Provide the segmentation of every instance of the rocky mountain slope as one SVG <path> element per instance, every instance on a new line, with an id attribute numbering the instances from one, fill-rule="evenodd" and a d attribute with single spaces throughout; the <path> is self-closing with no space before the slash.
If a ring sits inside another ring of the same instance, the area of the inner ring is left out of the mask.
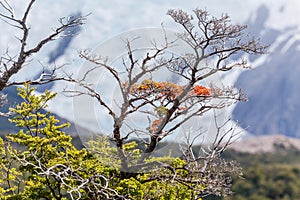
<path id="1" fill-rule="evenodd" d="M 287 137 L 283 135 L 267 135 L 262 136 L 259 136 L 253 137 L 239 141 L 236 142 L 232 144 L 229 148 L 239 152 L 255 154 L 258 153 L 273 153 L 279 151 L 299 151 L 300 153 L 300 140 L 298 139 Z"/>
<path id="2" fill-rule="evenodd" d="M 239 123 L 251 133 L 257 135 L 273 134 L 278 133 L 293 137 L 300 137 L 300 125 L 299 121 L 300 105 L 300 81 L 299 77 L 300 71 L 300 26 L 293 26 L 283 30 L 279 30 L 268 28 L 266 22 L 269 16 L 269 10 L 267 6 L 263 6 L 258 9 L 255 19 L 251 22 L 249 20 L 249 29 L 257 35 L 261 35 L 262 40 L 270 44 L 269 54 L 262 56 L 256 60 L 249 58 L 257 67 L 252 70 L 243 72 L 239 77 L 236 83 L 236 87 L 244 89 L 249 99 L 247 103 L 238 103 L 233 112 L 233 118 L 239 121 Z"/>

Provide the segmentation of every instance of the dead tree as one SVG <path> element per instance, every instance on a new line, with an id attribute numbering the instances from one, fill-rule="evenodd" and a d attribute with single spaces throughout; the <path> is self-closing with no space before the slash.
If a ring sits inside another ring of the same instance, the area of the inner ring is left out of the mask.
<path id="1" fill-rule="evenodd" d="M 87 51 L 83 51 L 80 56 L 100 68 L 104 68 L 113 78 L 116 83 L 121 94 L 121 103 L 117 105 L 118 111 L 114 110 L 105 99 L 96 87 L 86 82 L 86 78 L 94 69 L 89 70 L 81 79 L 70 79 L 70 81 L 78 83 L 82 90 L 72 91 L 73 95 L 87 95 L 96 99 L 100 106 L 104 107 L 113 120 L 111 137 L 118 149 L 123 172 L 135 172 L 147 166 L 143 161 L 149 157 L 162 139 L 167 137 L 192 118 L 199 118 L 209 110 L 220 109 L 239 101 L 247 100 L 245 96 L 240 90 L 230 87 L 218 87 L 213 85 L 205 86 L 201 85 L 202 81 L 219 72 L 229 71 L 235 68 L 248 68 L 247 62 L 245 58 L 232 59 L 233 55 L 240 54 L 265 54 L 267 46 L 261 44 L 259 39 L 248 36 L 245 31 L 246 26 L 232 24 L 228 15 L 223 15 L 219 18 L 211 16 L 204 10 L 196 9 L 192 16 L 181 10 L 169 10 L 168 15 L 172 17 L 175 22 L 179 24 L 183 31 L 177 34 L 179 40 L 183 41 L 192 49 L 192 53 L 183 53 L 179 56 L 167 54 L 168 49 L 175 45 L 177 41 L 171 41 L 165 36 L 163 44 L 157 44 L 154 40 L 152 48 L 142 57 L 136 52 L 139 50 L 131 47 L 135 40 L 126 40 L 127 55 L 123 59 L 123 66 L 118 68 L 111 65 L 104 55 L 94 55 Z M 205 151 L 206 156 L 202 157 L 205 161 L 201 168 L 203 173 L 208 166 L 230 143 L 232 139 L 231 134 L 232 128 L 220 135 L 221 130 L 219 129 L 210 151 Z M 138 163 L 132 166 L 126 153 L 123 148 L 124 143 L 133 135 L 138 137 L 142 135 L 146 148 Z M 155 72 L 162 69 L 167 69 L 185 81 L 183 85 L 162 81 L 156 81 L 154 77 Z M 128 128 L 127 118 L 137 113 L 143 115 L 141 119 L 150 122 L 144 129 Z M 192 155 L 190 143 L 184 150 L 187 160 Z M 198 162 L 200 158 L 193 157 L 193 163 Z M 134 173 L 129 173 L 129 176 L 134 176 Z M 225 135 L 229 135 L 230 137 L 226 139 Z"/>

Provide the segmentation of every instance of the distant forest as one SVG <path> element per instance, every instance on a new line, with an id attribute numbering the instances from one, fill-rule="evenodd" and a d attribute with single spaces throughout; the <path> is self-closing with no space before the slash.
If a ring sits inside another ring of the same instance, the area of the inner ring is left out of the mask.
<path id="1" fill-rule="evenodd" d="M 224 197 L 223 198 L 212 196 L 205 198 L 205 200 L 277 200 L 295 200 L 300 199 L 300 151 L 280 151 L 273 153 L 266 153 L 256 154 L 242 153 L 230 150 L 227 150 L 223 156 L 225 159 L 236 160 L 241 164 L 244 170 L 244 176 L 241 178 L 235 178 L 234 180 L 232 189 L 234 193 L 232 196 Z"/>

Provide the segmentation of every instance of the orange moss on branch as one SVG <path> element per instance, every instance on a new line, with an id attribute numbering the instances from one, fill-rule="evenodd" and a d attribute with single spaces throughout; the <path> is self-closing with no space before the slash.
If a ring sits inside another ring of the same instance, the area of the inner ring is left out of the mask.
<path id="1" fill-rule="evenodd" d="M 195 95 L 200 96 L 209 96 L 211 95 L 210 90 L 210 89 L 200 85 L 196 85 L 195 87 L 194 85 L 194 89 L 193 91 Z"/>
<path id="2" fill-rule="evenodd" d="M 159 82 L 146 79 L 140 84 L 134 84 L 130 89 L 130 93 L 133 95 L 149 97 L 152 96 L 156 97 L 157 99 L 164 98 L 168 99 L 169 100 L 173 100 L 182 93 L 185 88 L 185 86 L 181 86 L 172 82 Z M 202 96 L 209 96 L 211 95 L 211 91 L 210 89 L 200 85 L 195 85 L 193 89 L 189 94 L 191 95 Z"/>

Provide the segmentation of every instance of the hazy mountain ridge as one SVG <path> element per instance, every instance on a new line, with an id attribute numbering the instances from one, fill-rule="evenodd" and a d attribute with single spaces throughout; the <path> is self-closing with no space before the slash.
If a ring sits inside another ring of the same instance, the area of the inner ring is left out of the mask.
<path id="1" fill-rule="evenodd" d="M 241 141 L 238 141 L 230 145 L 229 148 L 238 152 L 255 154 L 260 153 L 274 153 L 278 151 L 299 151 L 300 153 L 300 139 L 293 138 L 284 136 L 285 135 L 264 135 L 260 136 L 257 136 L 245 139 Z"/>
<path id="2" fill-rule="evenodd" d="M 0 107 L 0 112 L 4 113 L 8 112 L 9 107 L 13 107 L 22 102 L 22 98 L 18 96 L 17 95 L 17 91 L 16 87 L 10 87 L 3 90 L 3 93 L 7 95 L 7 97 L 8 103 L 3 106 L 4 107 Z M 1 137 L 5 135 L 5 134 L 17 132 L 21 129 L 20 128 L 9 122 L 7 117 L 0 116 L 0 135 Z M 86 132 L 88 136 L 90 132 L 90 131 L 79 126 L 78 126 L 71 122 L 70 127 L 64 128 L 65 132 L 70 135 L 74 138 L 79 137 L 77 133 L 79 129 L 82 132 Z M 57 120 L 58 118 L 60 124 L 61 124 L 69 122 L 65 119 L 54 113 L 53 114 Z"/>

